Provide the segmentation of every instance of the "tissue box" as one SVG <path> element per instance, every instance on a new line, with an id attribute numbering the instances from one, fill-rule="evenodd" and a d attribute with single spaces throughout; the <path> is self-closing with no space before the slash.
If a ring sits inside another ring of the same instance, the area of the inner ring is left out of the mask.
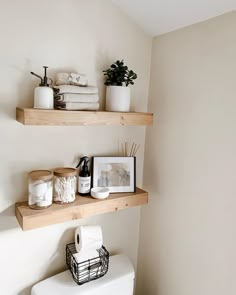
<path id="1" fill-rule="evenodd" d="M 78 263 L 73 255 L 74 254 L 76 253 L 75 243 L 71 243 L 66 245 L 66 263 L 71 272 L 73 278 L 75 282 L 79 285 L 81 285 L 88 282 L 99 278 L 103 276 L 107 273 L 109 265 L 109 253 L 104 246 L 97 250 L 98 252 L 98 256 L 94 258 Z"/>

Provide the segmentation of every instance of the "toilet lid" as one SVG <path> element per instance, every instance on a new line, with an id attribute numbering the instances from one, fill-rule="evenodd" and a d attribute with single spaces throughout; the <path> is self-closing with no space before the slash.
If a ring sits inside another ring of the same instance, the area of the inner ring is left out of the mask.
<path id="1" fill-rule="evenodd" d="M 132 265 L 128 257 L 122 254 L 118 254 L 120 255 L 110 256 L 109 263 L 109 268 L 107 274 L 103 277 L 93 281 L 87 283 L 82 285 L 77 285 L 72 278 L 72 276 L 69 270 L 58 274 L 43 281 L 37 284 L 32 288 L 31 295 L 50 295 L 54 294 L 61 295 L 84 295 L 97 294 L 99 288 L 106 286 L 113 283 L 117 280 L 125 279 L 132 280 L 134 279 L 134 270 Z"/>

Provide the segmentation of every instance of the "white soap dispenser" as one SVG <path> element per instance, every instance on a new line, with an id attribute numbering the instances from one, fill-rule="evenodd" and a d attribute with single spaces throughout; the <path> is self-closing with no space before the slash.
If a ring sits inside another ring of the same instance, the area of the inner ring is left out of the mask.
<path id="1" fill-rule="evenodd" d="M 34 93 L 34 108 L 45 109 L 53 109 L 54 107 L 54 97 L 52 88 L 50 86 L 52 83 L 52 79 L 48 78 L 47 75 L 47 66 L 44 66 L 44 78 L 38 75 L 33 72 L 29 72 L 33 75 L 41 79 L 41 84 L 40 82 L 39 87 L 36 87 Z"/>

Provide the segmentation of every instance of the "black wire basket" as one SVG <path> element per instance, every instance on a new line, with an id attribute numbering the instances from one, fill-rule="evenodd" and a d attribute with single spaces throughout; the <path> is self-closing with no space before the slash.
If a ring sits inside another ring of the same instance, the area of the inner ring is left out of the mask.
<path id="1" fill-rule="evenodd" d="M 73 255 L 73 254 L 77 253 L 75 246 L 75 243 L 71 243 L 66 245 L 66 263 L 71 272 L 73 278 L 75 282 L 79 285 L 81 285 L 90 281 L 95 280 L 103 276 L 107 273 L 109 265 L 109 253 L 104 246 L 97 250 L 99 256 L 82 262 L 78 263 Z"/>

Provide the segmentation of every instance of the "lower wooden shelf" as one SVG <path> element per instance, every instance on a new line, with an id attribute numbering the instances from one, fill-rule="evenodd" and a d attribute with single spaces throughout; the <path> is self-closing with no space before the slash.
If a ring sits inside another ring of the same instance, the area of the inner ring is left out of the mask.
<path id="1" fill-rule="evenodd" d="M 102 200 L 98 200 L 91 197 L 85 197 L 77 196 L 75 202 L 69 204 L 61 205 L 53 203 L 52 207 L 42 210 L 34 210 L 29 207 L 27 202 L 16 203 L 15 210 L 16 217 L 23 231 L 24 230 L 28 230 L 64 222 L 96 215 L 119 210 L 127 208 L 132 207 L 143 205 L 148 203 L 148 193 L 140 188 L 136 188 L 136 193 L 118 193 L 112 194 L 106 199 Z"/>

